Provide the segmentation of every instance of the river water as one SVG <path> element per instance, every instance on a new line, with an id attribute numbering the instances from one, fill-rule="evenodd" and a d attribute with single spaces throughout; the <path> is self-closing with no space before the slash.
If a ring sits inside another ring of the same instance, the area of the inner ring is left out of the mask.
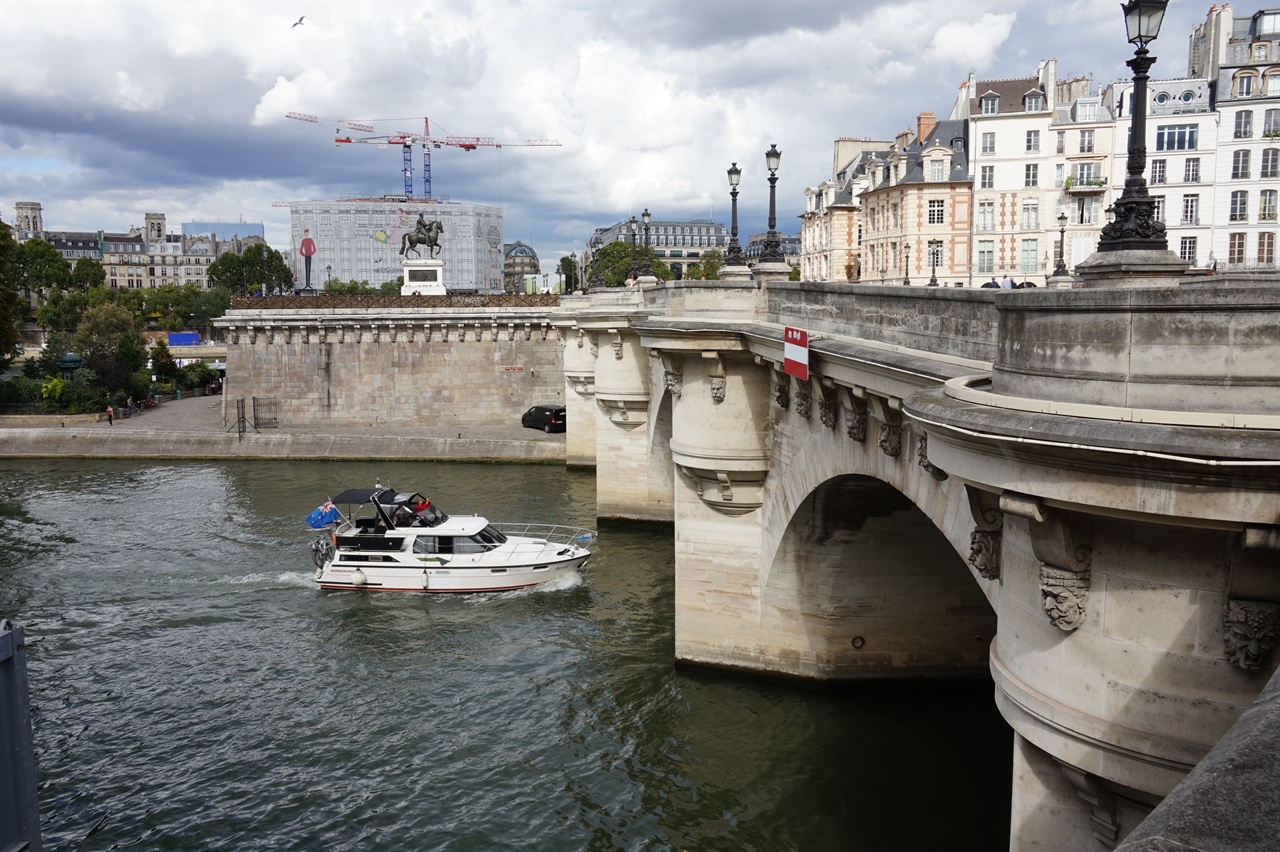
<path id="1" fill-rule="evenodd" d="M 43 836 L 50 849 L 475 850 L 983 850 L 1007 848 L 1012 735 L 994 710 L 990 684 L 861 688 L 836 695 L 673 666 L 673 550 L 669 526 L 603 524 L 589 568 L 554 587 L 478 597 L 318 591 L 313 585 L 304 515 L 339 489 L 385 483 L 426 492 L 447 511 L 481 513 L 493 519 L 595 526 L 593 474 L 549 466 L 363 462 L 187 462 L 0 460 L 0 613 L 26 628 Z"/>

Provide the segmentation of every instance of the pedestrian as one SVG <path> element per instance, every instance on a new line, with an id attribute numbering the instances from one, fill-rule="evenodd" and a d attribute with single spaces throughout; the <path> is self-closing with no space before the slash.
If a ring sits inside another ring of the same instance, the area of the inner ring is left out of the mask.
<path id="1" fill-rule="evenodd" d="M 113 426 L 113 408 L 109 403 L 106 408 L 106 414 L 109 426 Z"/>
<path id="2" fill-rule="evenodd" d="M 1000 283 L 1000 289 L 1015 289 L 1015 283 L 1010 274 L 1006 273 L 1005 277 Z"/>
<path id="3" fill-rule="evenodd" d="M 131 417 L 133 413 L 133 401 L 131 396 L 127 398 L 125 410 L 125 417 Z"/>

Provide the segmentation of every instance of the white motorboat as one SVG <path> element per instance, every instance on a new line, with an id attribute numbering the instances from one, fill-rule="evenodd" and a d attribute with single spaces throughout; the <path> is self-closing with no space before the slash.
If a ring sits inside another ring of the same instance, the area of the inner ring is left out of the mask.
<path id="1" fill-rule="evenodd" d="M 312 527 L 326 532 L 312 543 L 312 557 L 316 566 L 315 579 L 322 589 L 471 593 L 511 590 L 537 585 L 566 576 L 583 566 L 591 554 L 587 547 L 596 535 L 594 530 L 556 525 L 493 523 L 478 515 L 447 515 L 420 492 L 401 492 L 381 486 L 346 490 L 318 508 L 306 521 Z M 352 506 L 345 515 L 337 505 Z"/>

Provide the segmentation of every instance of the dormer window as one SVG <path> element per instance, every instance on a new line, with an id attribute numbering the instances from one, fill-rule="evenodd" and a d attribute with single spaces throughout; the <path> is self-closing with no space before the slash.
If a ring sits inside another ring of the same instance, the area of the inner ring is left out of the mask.
<path id="1" fill-rule="evenodd" d="M 1025 99 L 1025 111 L 1032 112 L 1041 111 L 1043 108 L 1043 97 L 1038 93 L 1027 95 Z"/>
<path id="2" fill-rule="evenodd" d="M 946 178 L 946 165 L 944 160 L 937 158 L 929 161 L 929 180 L 936 182 L 944 181 Z"/>
<path id="3" fill-rule="evenodd" d="M 1243 73 L 1236 76 L 1234 83 L 1235 92 L 1234 93 L 1236 97 L 1249 97 L 1253 95 L 1257 78 L 1253 73 Z"/>
<path id="4" fill-rule="evenodd" d="M 981 113 L 984 115 L 990 115 L 998 113 L 998 97 L 993 95 L 985 96 L 981 99 Z"/>

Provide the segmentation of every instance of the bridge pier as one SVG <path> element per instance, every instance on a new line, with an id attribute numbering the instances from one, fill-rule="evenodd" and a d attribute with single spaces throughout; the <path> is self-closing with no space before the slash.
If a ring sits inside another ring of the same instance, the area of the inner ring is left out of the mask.
<path id="1" fill-rule="evenodd" d="M 574 319 L 590 333 L 622 344 L 616 359 L 602 343 L 594 377 L 601 412 L 644 410 L 645 439 L 622 440 L 618 420 L 597 414 L 601 515 L 654 518 L 650 497 L 666 486 L 656 468 L 668 467 L 676 552 L 676 659 L 681 662 L 819 682 L 879 678 L 991 676 L 998 708 L 1014 732 L 1012 849 L 1113 849 L 1237 721 L 1278 667 L 1271 648 L 1280 630 L 1280 393 L 1280 289 L 1259 285 L 1005 292 L 777 283 L 718 314 L 686 284 L 647 288 L 631 310 Z M 809 380 L 784 374 L 782 335 L 787 326 L 809 329 Z"/>

